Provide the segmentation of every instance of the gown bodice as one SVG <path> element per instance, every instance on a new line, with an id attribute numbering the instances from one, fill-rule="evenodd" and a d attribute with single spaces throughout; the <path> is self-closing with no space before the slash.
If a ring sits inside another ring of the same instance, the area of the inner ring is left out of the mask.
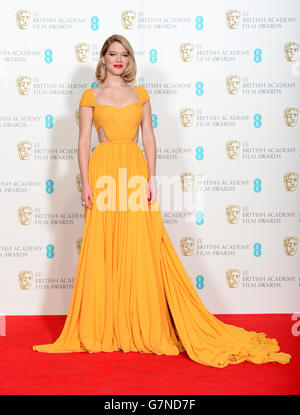
<path id="1" fill-rule="evenodd" d="M 107 139 L 110 142 L 118 141 L 119 142 L 131 142 L 136 133 L 142 118 L 142 104 L 147 101 L 150 97 L 145 88 L 136 84 L 136 88 L 138 95 L 138 102 L 135 102 L 120 108 L 112 105 L 100 105 L 96 104 L 95 96 L 92 88 L 86 89 L 83 93 L 80 101 L 80 105 L 93 107 L 93 121 L 97 133 L 102 126 Z"/>

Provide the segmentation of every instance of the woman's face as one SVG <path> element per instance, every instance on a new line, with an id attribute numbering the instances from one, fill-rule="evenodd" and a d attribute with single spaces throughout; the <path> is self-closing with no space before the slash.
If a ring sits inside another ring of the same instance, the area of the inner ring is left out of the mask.
<path id="1" fill-rule="evenodd" d="M 124 70 L 125 70 L 129 63 L 129 54 L 122 44 L 118 42 L 115 42 L 111 44 L 102 60 L 106 64 L 106 68 L 108 72 L 112 73 L 114 75 L 121 75 Z"/>

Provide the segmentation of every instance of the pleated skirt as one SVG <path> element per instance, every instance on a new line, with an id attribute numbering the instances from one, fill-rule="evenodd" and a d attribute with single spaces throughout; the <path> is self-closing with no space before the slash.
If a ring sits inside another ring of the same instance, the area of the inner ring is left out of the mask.
<path id="1" fill-rule="evenodd" d="M 33 346 L 33 350 L 50 353 L 85 352 L 93 353 L 114 351 L 152 353 L 159 355 L 177 355 L 184 351 L 194 361 L 201 364 L 220 368 L 245 361 L 250 361 L 257 364 L 270 362 L 289 363 L 291 355 L 281 352 L 277 340 L 268 338 L 264 332 L 247 331 L 243 328 L 223 323 L 205 308 L 170 239 L 164 226 L 158 200 L 148 205 L 146 194 L 146 185 L 149 178 L 147 163 L 141 148 L 135 142 L 105 142 L 98 145 L 91 154 L 89 165 L 89 180 L 93 193 L 92 209 L 85 208 L 85 222 L 73 291 L 63 331 L 54 343 Z"/>

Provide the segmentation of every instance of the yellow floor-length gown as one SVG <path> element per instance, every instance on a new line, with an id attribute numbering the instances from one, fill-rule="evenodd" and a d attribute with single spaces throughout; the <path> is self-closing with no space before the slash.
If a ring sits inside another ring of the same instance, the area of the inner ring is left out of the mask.
<path id="1" fill-rule="evenodd" d="M 138 175 L 148 181 L 149 175 L 147 163 L 142 150 L 133 140 L 142 119 L 143 103 L 150 98 L 145 87 L 135 86 L 139 101 L 120 108 L 112 105 L 98 105 L 92 88 L 85 90 L 82 95 L 80 105 L 93 107 L 93 121 L 97 132 L 101 126 L 108 141 L 99 143 L 92 153 L 89 162 L 88 179 L 93 192 L 93 210 L 85 208 L 85 223 L 73 291 L 67 317 L 62 332 L 54 343 L 33 346 L 33 350 L 49 353 L 84 352 L 111 352 L 115 351 L 153 353 L 160 355 L 177 355 L 184 350 L 192 360 L 201 364 L 220 368 L 245 361 L 250 361 L 257 364 L 269 362 L 289 363 L 291 355 L 281 352 L 276 339 L 267 338 L 264 332 L 259 333 L 223 323 L 205 308 L 172 243 L 164 226 L 158 199 L 153 203 L 152 209 L 144 210 L 119 209 L 119 181 L 120 167 L 127 169 L 127 185 L 131 177 Z M 101 198 L 97 199 L 105 186 L 98 181 L 103 175 L 116 179 L 116 209 L 101 210 Z"/>

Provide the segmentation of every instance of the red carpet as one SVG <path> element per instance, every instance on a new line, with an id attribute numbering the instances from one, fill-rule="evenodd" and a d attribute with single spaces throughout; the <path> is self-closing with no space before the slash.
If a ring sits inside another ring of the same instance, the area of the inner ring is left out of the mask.
<path id="1" fill-rule="evenodd" d="M 114 352 L 108 353 L 46 354 L 32 351 L 32 344 L 51 343 L 57 338 L 64 324 L 65 316 L 10 316 L 6 318 L 6 336 L 0 337 L 0 368 L 2 376 L 0 382 L 0 395 L 37 395 L 41 394 L 52 395 L 88 395 L 95 394 L 106 395 L 150 394 L 187 395 L 191 394 L 202 395 L 227 394 L 240 395 L 295 395 L 300 393 L 300 381 L 299 336 L 293 336 L 291 330 L 294 323 L 291 318 L 291 314 L 264 314 L 262 315 L 216 315 L 226 323 L 237 325 L 249 330 L 262 331 L 277 339 L 282 351 L 292 355 L 291 363 L 285 365 L 270 363 L 259 365 L 247 362 L 220 369 L 201 365 L 189 359 L 185 353 L 175 356 L 161 356 L 150 354 Z"/>

